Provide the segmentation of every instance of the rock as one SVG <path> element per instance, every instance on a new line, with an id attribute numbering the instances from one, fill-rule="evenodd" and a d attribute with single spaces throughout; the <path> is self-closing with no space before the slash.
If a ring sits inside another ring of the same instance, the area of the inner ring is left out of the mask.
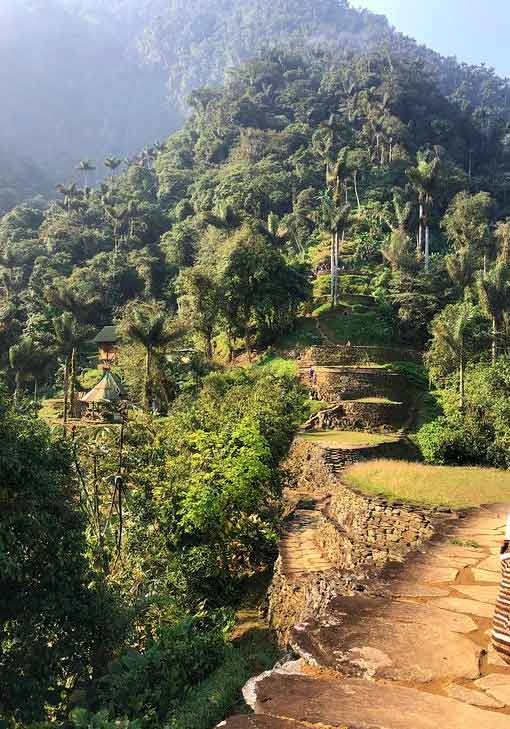
<path id="1" fill-rule="evenodd" d="M 509 669 L 508 665 L 503 659 L 499 653 L 497 652 L 492 644 L 490 644 L 487 651 L 487 661 L 488 665 L 491 665 L 497 667 L 501 667 Z"/>
<path id="2" fill-rule="evenodd" d="M 291 719 L 311 727 L 320 725 L 337 729 L 434 729 L 439 726 L 454 729 L 509 729 L 509 716 L 486 711 L 452 699 L 389 684 L 355 680 L 336 681 L 302 676 L 276 676 L 263 680 L 257 687 L 256 713 Z M 246 723 L 234 729 L 247 729 L 252 725 Z"/>
<path id="3" fill-rule="evenodd" d="M 432 601 L 429 605 L 448 611 L 487 618 L 492 618 L 494 613 L 494 608 L 490 605 L 476 602 L 471 600 L 453 597 L 447 597 Z"/>
<path id="4" fill-rule="evenodd" d="M 226 729 L 306 729 L 304 724 L 290 720 L 282 719 L 260 715 L 239 715 L 228 719 L 216 726 Z"/>
<path id="5" fill-rule="evenodd" d="M 291 632 L 290 641 L 292 648 L 307 661 L 339 671 L 349 676 L 424 683 L 434 680 L 478 677 L 481 649 L 458 633 L 470 633 L 478 628 L 471 618 L 408 602 L 361 596 L 336 598 L 329 604 L 327 613 L 320 622 L 311 620 L 297 630 Z"/>
<path id="6" fill-rule="evenodd" d="M 457 568 L 447 567 L 441 567 L 427 564 L 425 565 L 413 568 L 406 573 L 406 577 L 412 581 L 431 583 L 443 583 L 454 582 L 458 575 L 459 570 Z"/>
<path id="7" fill-rule="evenodd" d="M 499 593 L 500 589 L 498 585 L 492 586 L 463 586 L 459 585 L 454 589 L 458 592 L 480 602 L 489 604 L 495 606 Z"/>
<path id="8" fill-rule="evenodd" d="M 501 575 L 502 568 L 501 564 L 501 560 L 499 556 L 492 556 L 480 562 L 477 566 L 479 570 L 480 569 L 498 573 L 496 574 Z"/>
<path id="9" fill-rule="evenodd" d="M 448 687 L 447 692 L 449 697 L 467 704 L 484 708 L 499 709 L 504 708 L 505 704 L 481 692 L 472 690 L 456 684 L 452 684 Z"/>
<path id="10" fill-rule="evenodd" d="M 510 674 L 492 674 L 476 681 L 475 684 L 478 688 L 482 689 L 491 697 L 505 706 L 510 706 Z"/>
<path id="11" fill-rule="evenodd" d="M 498 583 L 500 579 L 500 577 L 497 573 L 482 569 L 473 568 L 472 573 L 474 577 L 477 582 Z"/>
<path id="12" fill-rule="evenodd" d="M 430 586 L 420 585 L 410 582 L 408 583 L 402 582 L 394 585 L 390 585 L 391 592 L 394 597 L 411 598 L 439 597 L 448 596 L 449 592 L 441 588 Z"/>

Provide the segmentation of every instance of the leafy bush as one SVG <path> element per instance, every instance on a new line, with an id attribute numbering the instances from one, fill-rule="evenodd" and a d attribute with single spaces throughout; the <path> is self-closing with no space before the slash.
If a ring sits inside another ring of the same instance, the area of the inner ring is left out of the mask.
<path id="1" fill-rule="evenodd" d="M 462 465 L 469 461 L 469 453 L 466 449 L 466 444 L 462 430 L 451 423 L 447 418 L 443 416 L 432 421 L 424 425 L 418 432 L 417 437 L 417 441 L 426 463 L 441 465 Z"/>
<path id="2" fill-rule="evenodd" d="M 128 651 L 113 662 L 107 675 L 100 679 L 98 689 L 98 704 L 106 708 L 111 716 L 123 716 L 129 719 L 139 719 L 142 726 L 153 726 L 166 719 L 189 689 L 201 681 L 224 660 L 229 633 L 233 626 L 232 615 L 227 611 L 217 611 L 212 613 L 185 617 L 171 626 L 161 628 L 155 640 L 144 652 Z"/>

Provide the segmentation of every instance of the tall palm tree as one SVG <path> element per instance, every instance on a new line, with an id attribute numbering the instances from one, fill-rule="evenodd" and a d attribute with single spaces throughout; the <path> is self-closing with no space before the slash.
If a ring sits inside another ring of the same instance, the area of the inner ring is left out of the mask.
<path id="1" fill-rule="evenodd" d="M 510 309 L 510 265 L 503 262 L 498 262 L 487 274 L 481 273 L 478 279 L 478 294 L 481 306 L 486 316 L 492 323 L 492 362 L 495 363 L 498 355 L 498 329 L 503 319 L 504 313 Z"/>
<path id="2" fill-rule="evenodd" d="M 418 153 L 417 160 L 417 166 L 408 170 L 407 175 L 412 185 L 418 194 L 419 208 L 418 252 L 421 257 L 423 250 L 423 237 L 425 237 L 425 265 L 427 272 L 429 268 L 430 246 L 429 217 L 429 212 L 432 208 L 437 187 L 440 165 L 440 160 L 437 156 L 429 162 L 424 154 Z"/>
<path id="3" fill-rule="evenodd" d="M 393 271 L 412 270 L 416 265 L 416 260 L 412 253 L 411 242 L 405 230 L 401 228 L 397 228 L 392 231 L 388 243 L 382 247 L 382 252 L 383 256 L 389 263 Z"/>
<path id="4" fill-rule="evenodd" d="M 89 329 L 78 322 L 74 315 L 69 311 L 65 311 L 60 315 L 52 319 L 54 334 L 54 339 L 57 349 L 64 357 L 64 409 L 63 418 L 65 424 L 69 414 L 75 415 L 76 356 L 79 346 L 88 339 L 89 333 Z"/>
<path id="5" fill-rule="evenodd" d="M 79 171 L 83 173 L 84 179 L 84 187 L 88 189 L 88 182 L 89 172 L 94 171 L 96 168 L 91 160 L 81 160 L 77 168 Z"/>
<path id="6" fill-rule="evenodd" d="M 446 256 L 446 266 L 448 274 L 453 284 L 462 292 L 473 283 L 474 278 L 477 267 L 477 262 L 475 257 L 471 248 L 464 246 L 457 251 Z"/>
<path id="7" fill-rule="evenodd" d="M 510 264 L 510 218 L 504 221 L 500 221 L 496 226 L 494 234 L 498 245 L 498 260 L 506 264 Z"/>
<path id="8" fill-rule="evenodd" d="M 476 317 L 477 313 L 476 307 L 468 301 L 465 301 L 452 308 L 453 316 L 447 319 L 443 318 L 439 318 L 434 321 L 432 325 L 432 333 L 434 338 L 442 343 L 447 347 L 458 362 L 459 374 L 459 385 L 460 407 L 462 412 L 464 410 L 465 398 L 465 339 L 469 329 Z"/>
<path id="9" fill-rule="evenodd" d="M 37 380 L 38 376 L 47 364 L 49 357 L 49 353 L 41 347 L 37 346 L 31 337 L 23 337 L 14 345 L 9 348 L 9 362 L 11 367 L 15 373 L 15 389 L 14 398 L 17 403 L 23 394 L 23 386 L 31 379 L 35 379 L 35 398 L 37 389 Z"/>
<path id="10" fill-rule="evenodd" d="M 72 415 L 75 415 L 75 389 L 77 373 L 77 359 L 78 349 L 87 339 L 90 333 L 90 329 L 86 323 L 93 307 L 97 305 L 98 300 L 81 296 L 65 283 L 59 283 L 45 291 L 46 301 L 64 313 L 53 321 L 57 343 L 60 350 L 68 358 L 64 390 L 65 406 L 65 414 L 67 418 L 67 404 Z M 69 315 L 64 318 L 64 314 Z"/>
<path id="11" fill-rule="evenodd" d="M 107 157 L 104 161 L 104 165 L 111 170 L 112 174 L 112 181 L 114 176 L 117 169 L 119 168 L 123 161 L 122 159 L 114 156 L 110 156 L 112 157 Z"/>
<path id="12" fill-rule="evenodd" d="M 121 331 L 127 339 L 143 346 L 145 350 L 144 391 L 143 406 L 147 413 L 150 408 L 152 392 L 152 362 L 155 351 L 168 343 L 177 335 L 175 331 L 169 331 L 169 317 L 163 306 L 154 302 L 149 304 L 137 302 L 133 302 L 127 308 L 120 326 Z"/>

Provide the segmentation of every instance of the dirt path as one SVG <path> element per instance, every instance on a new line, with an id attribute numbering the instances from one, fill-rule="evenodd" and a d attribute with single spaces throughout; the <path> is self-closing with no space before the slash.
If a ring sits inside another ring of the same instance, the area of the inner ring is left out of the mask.
<path id="1" fill-rule="evenodd" d="M 436 729 L 439 725 L 452 729 L 510 729 L 510 670 L 490 647 L 490 630 L 500 577 L 499 551 L 504 531 L 504 514 L 501 507 L 485 507 L 465 519 L 461 519 L 448 535 L 432 543 L 402 566 L 387 570 L 371 596 L 338 597 L 332 600 L 320 619 L 295 626 L 290 642 L 301 659 L 252 681 L 244 693 L 255 714 L 228 719 L 223 725 L 230 729 L 304 729 L 308 727 L 346 729 Z M 294 563 L 305 566 L 308 558 L 317 567 L 316 555 L 305 556 L 311 523 L 303 515 L 302 538 L 304 556 Z"/>

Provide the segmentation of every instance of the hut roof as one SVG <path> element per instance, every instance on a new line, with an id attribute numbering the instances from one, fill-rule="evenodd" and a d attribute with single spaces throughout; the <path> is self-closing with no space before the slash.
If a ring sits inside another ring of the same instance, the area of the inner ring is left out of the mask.
<path id="1" fill-rule="evenodd" d="M 92 403 L 90 402 L 107 401 L 113 402 L 119 400 L 127 394 L 121 384 L 110 371 L 106 371 L 100 382 L 91 390 L 81 398 L 81 402 Z"/>
<path id="2" fill-rule="evenodd" d="M 97 344 L 110 343 L 115 343 L 119 340 L 119 336 L 117 331 L 117 327 L 113 325 L 103 327 L 93 340 L 93 342 Z"/>

